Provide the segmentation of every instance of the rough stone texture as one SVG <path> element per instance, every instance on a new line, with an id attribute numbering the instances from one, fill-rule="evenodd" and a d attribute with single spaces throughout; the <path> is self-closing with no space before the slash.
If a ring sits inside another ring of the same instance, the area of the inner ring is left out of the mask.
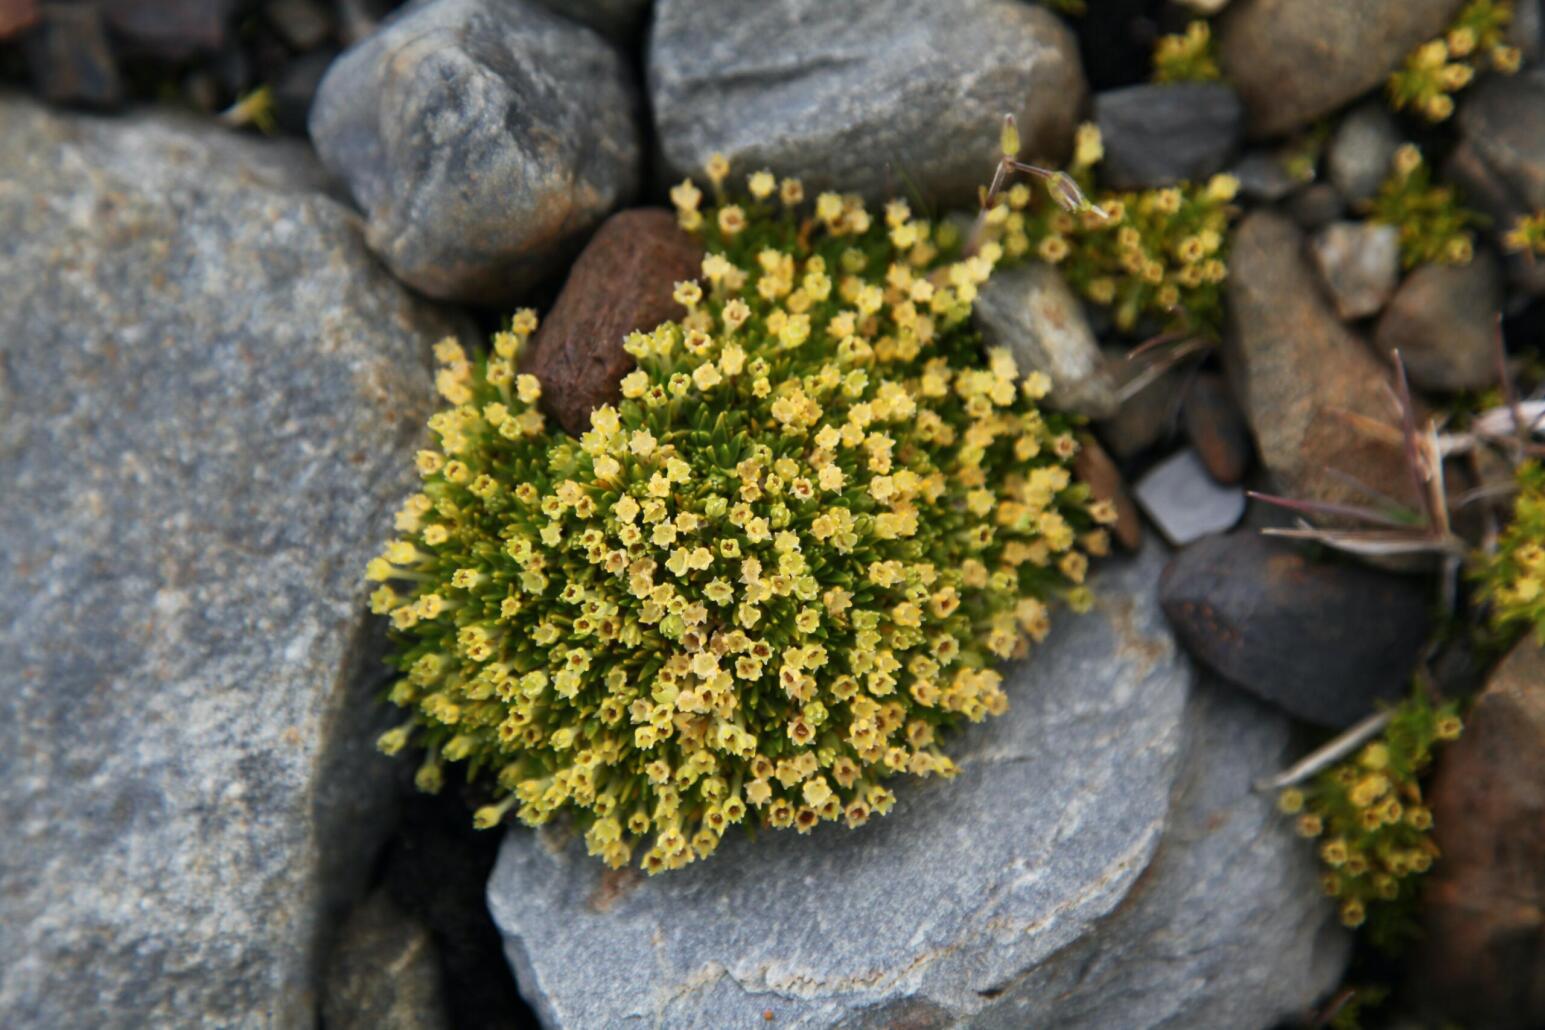
<path id="1" fill-rule="evenodd" d="M 434 0 L 407 8 L 333 64 L 317 93 L 310 117 L 310 134 L 326 167 L 344 181 L 368 219 L 368 241 L 398 277 L 431 297 L 492 304 L 508 301 L 537 281 L 557 273 L 565 259 L 610 210 L 627 201 L 638 188 L 641 154 L 636 95 L 621 55 L 592 30 L 520 0 Z"/>
<path id="2" fill-rule="evenodd" d="M 1483 388 L 1497 384 L 1496 351 L 1497 318 L 1501 313 L 1504 293 L 1503 272 L 1499 262 L 1487 249 L 1478 251 L 1469 265 L 1460 267 L 1426 265 L 1414 271 L 1403 282 L 1378 323 L 1374 336 L 1376 350 L 1383 355 L 1398 348 L 1413 384 L 1423 389 L 1452 392 Z"/>
<path id="3" fill-rule="evenodd" d="M 1355 204 L 1372 199 L 1389 173 L 1393 156 L 1402 139 L 1401 131 L 1388 109 L 1387 101 L 1382 97 L 1354 108 L 1339 122 L 1326 153 L 1326 164 L 1331 182 L 1348 202 Z"/>
<path id="4" fill-rule="evenodd" d="M 1053 388 L 1047 399 L 1051 406 L 1096 418 L 1113 416 L 1119 407 L 1115 386 L 1079 301 L 1055 267 L 1039 262 L 1027 262 L 995 272 L 976 300 L 973 316 L 987 346 L 1005 346 L 1013 352 L 1021 373 L 1039 369 L 1051 378 Z"/>
<path id="5" fill-rule="evenodd" d="M 1147 1026 L 1163 1011 L 1231 1011 L 1241 1025 L 1269 1025 L 1333 984 L 1342 944 L 1316 942 L 1329 912 L 1311 890 L 1313 857 L 1281 831 L 1255 832 L 1270 804 L 1250 796 L 1238 763 L 1281 760 L 1281 724 L 1268 718 L 1264 751 L 1182 760 L 1181 747 L 1201 732 L 1225 749 L 1233 738 L 1196 711 L 1190 670 L 1175 655 L 1152 600 L 1160 553 L 1152 547 L 1135 559 L 1109 563 L 1096 580 L 1097 610 L 1083 618 L 1063 620 L 1027 666 L 1016 669 L 1011 712 L 965 732 L 952 748 L 964 769 L 953 783 L 904 783 L 897 811 L 856 831 L 824 827 L 809 838 L 783 832 L 732 838 L 707 862 L 652 879 L 606 873 L 576 842 L 516 829 L 508 836 L 489 887 L 490 903 L 525 993 L 549 1027 L 648 1025 L 711 1027 L 758 1025 L 767 1010 L 777 1027 L 1018 1026 L 1060 1023 L 1062 1014 L 1098 1007 L 1114 1026 Z M 1081 948 L 1145 973 L 1151 980 L 1144 995 L 1078 988 L 1068 956 Z M 1179 832 L 1163 833 L 1176 779 L 1193 759 L 1230 768 L 1216 794 L 1192 793 L 1169 814 Z M 1184 833 L 1225 796 L 1251 814 L 1197 847 Z M 1223 892 L 1201 910 L 1183 907 L 1231 876 L 1270 887 L 1244 900 Z M 1219 936 L 1211 919 L 1221 909 L 1231 930 Z M 1061 995 L 1043 989 L 1042 978 L 1060 978 Z M 1164 921 L 1191 928 L 1185 935 L 1160 931 Z M 1022 1007 L 1046 1013 L 1027 1023 Z"/>
<path id="6" fill-rule="evenodd" d="M 713 151 L 725 153 L 738 177 L 766 166 L 780 175 L 799 176 L 810 191 L 830 188 L 860 192 L 875 200 L 919 192 L 930 202 L 946 207 L 970 207 L 997 161 L 1000 118 L 1008 112 L 1017 116 L 1026 159 L 1056 160 L 1064 155 L 1086 91 L 1074 33 L 1046 9 L 1014 0 L 958 0 L 945 6 L 929 0 L 879 0 L 859 5 L 812 0 L 723 0 L 707 6 L 692 0 L 660 0 L 655 9 L 647 58 L 649 90 L 667 173 L 698 176 Z"/>
<path id="7" fill-rule="evenodd" d="M 1195 450 L 1187 448 L 1156 465 L 1136 483 L 1133 493 L 1138 503 L 1154 522 L 1169 543 L 1180 547 L 1210 535 L 1227 531 L 1237 523 L 1246 511 L 1245 492 L 1237 486 L 1220 485 L 1209 475 L 1201 458 Z"/>
<path id="8" fill-rule="evenodd" d="M 1527 1030 L 1545 1025 L 1545 646 L 1525 639 L 1501 665 L 1467 717 L 1463 737 L 1441 750 L 1431 794 L 1436 840 L 1443 852 L 1428 882 L 1423 909 L 1424 931 L 1412 981 L 1416 994 L 1463 1024 L 1510 1030 Z"/>
<path id="9" fill-rule="evenodd" d="M 575 263 L 558 298 L 538 330 L 522 368 L 542 380 L 544 409 L 569 433 L 578 436 L 589 428 L 591 411 L 599 404 L 618 400 L 620 378 L 634 366 L 634 360 L 622 348 L 623 339 L 634 330 L 648 330 L 685 313 L 672 297 L 675 282 L 699 277 L 703 247 L 677 226 L 673 213 L 660 209 L 638 209 L 615 214 L 603 224 Z"/>
<path id="10" fill-rule="evenodd" d="M 441 980 L 439 955 L 429 930 L 397 907 L 384 890 L 377 890 L 347 918 L 329 961 L 322 1005 L 322 1020 L 327 1030 L 436 1030 L 450 1026 Z"/>
<path id="11" fill-rule="evenodd" d="M 1182 417 L 1187 436 L 1197 451 L 1208 473 L 1220 483 L 1231 484 L 1240 482 L 1248 469 L 1252 453 L 1249 429 L 1223 377 L 1211 372 L 1197 374 L 1186 393 L 1182 409 Z"/>
<path id="12" fill-rule="evenodd" d="M 1346 413 L 1398 427 L 1400 418 L 1390 398 L 1388 370 L 1327 306 L 1314 273 L 1302 255 L 1302 234 L 1278 215 L 1260 211 L 1247 217 L 1235 231 L 1228 284 L 1230 323 L 1223 351 L 1225 370 L 1251 425 L 1258 451 L 1279 492 L 1304 500 L 1365 503 L 1368 497 L 1330 469 L 1337 470 L 1391 496 L 1416 502 L 1399 445 L 1354 428 Z"/>
<path id="13" fill-rule="evenodd" d="M 431 406 L 428 343 L 451 326 L 391 280 L 363 247 L 354 215 L 313 188 L 324 179 L 303 146 L 250 140 L 161 114 L 112 121 L 62 116 L 16 99 L 0 101 L 0 367 L 0 564 L 8 583 L 0 608 L 0 1025 L 22 1027 L 310 1024 L 316 1007 L 319 938 L 370 862 L 393 785 L 390 768 L 370 746 L 384 707 L 375 702 L 376 651 L 362 616 L 362 565 L 390 531 L 392 510 L 412 486 L 411 457 Z"/>
<path id="14" fill-rule="evenodd" d="M 1110 500 L 1117 512 L 1117 521 L 1111 528 L 1116 541 L 1127 551 L 1134 551 L 1140 546 L 1142 539 L 1142 521 L 1137 509 L 1129 495 L 1120 471 L 1109 455 L 1093 436 L 1084 433 L 1079 435 L 1079 450 L 1074 459 L 1073 468 L 1076 479 L 1089 485 L 1092 497 L 1097 500 Z"/>
<path id="15" fill-rule="evenodd" d="M 1139 189 L 1171 185 L 1184 180 L 1201 181 L 1224 168 L 1244 137 L 1244 109 L 1235 91 L 1225 83 L 1146 84 L 1098 93 L 1094 99 L 1094 117 L 1102 135 L 1105 156 L 1100 168 L 1103 183 L 1117 189 Z"/>
<path id="16" fill-rule="evenodd" d="M 1237 88 L 1249 111 L 1251 133 L 1257 136 L 1279 135 L 1298 128 L 1377 87 L 1414 47 L 1443 33 L 1464 0 L 1235 0 L 1216 22 L 1219 59 L 1227 79 Z"/>
<path id="17" fill-rule="evenodd" d="M 1178 636 L 1194 657 L 1226 679 L 1305 721 L 1337 728 L 1369 715 L 1376 701 L 1402 697 L 1430 628 L 1428 589 L 1423 580 L 1378 571 L 1350 562 L 1312 562 L 1301 547 L 1248 531 L 1203 540 L 1175 555 L 1160 582 L 1160 601 Z"/>
<path id="18" fill-rule="evenodd" d="M 1054 1026 L 1062 1030 L 1108 1030 L 1112 1028 L 1244 1028 L 1287 1025 L 1340 982 L 1351 943 L 1319 892 L 1315 859 L 1270 802 L 1251 785 L 1299 758 L 1288 719 L 1206 678 L 1194 688 L 1184 713 L 1185 756 L 1174 786 L 1166 831 L 1153 860 L 1126 900 L 1093 934 L 1048 960 L 974 1021 L 976 1025 L 1004 1030 Z"/>
<path id="19" fill-rule="evenodd" d="M 1371 316 L 1379 311 L 1394 291 L 1399 279 L 1399 231 L 1396 227 L 1368 222 L 1342 222 L 1328 224 L 1313 237 L 1311 254 L 1340 317 L 1349 320 Z"/>

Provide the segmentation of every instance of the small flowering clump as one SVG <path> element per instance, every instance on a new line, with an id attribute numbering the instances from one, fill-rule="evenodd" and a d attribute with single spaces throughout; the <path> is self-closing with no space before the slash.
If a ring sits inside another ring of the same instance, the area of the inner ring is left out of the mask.
<path id="1" fill-rule="evenodd" d="M 1136 192 L 1102 192 L 1084 212 L 1073 213 L 1021 183 L 1005 192 L 1004 202 L 989 212 L 989 222 L 999 230 L 1004 254 L 1011 259 L 1029 254 L 1059 267 L 1069 283 L 1091 301 L 1112 308 L 1118 328 L 1131 331 L 1144 314 L 1164 319 L 1170 328 L 1217 337 L 1222 321 L 1221 285 L 1227 276 L 1225 248 L 1231 206 L 1239 184 L 1231 175 L 1215 175 L 1203 186 L 1184 185 Z M 1104 157 L 1100 132 L 1090 123 L 1077 130 L 1071 176 L 1085 192 L 1093 193 L 1093 168 Z"/>
<path id="2" fill-rule="evenodd" d="M 1520 215 L 1511 229 L 1504 235 L 1503 246 L 1508 252 L 1524 254 L 1533 257 L 1545 256 L 1545 209 L 1529 215 Z"/>
<path id="3" fill-rule="evenodd" d="M 1321 880 L 1326 894 L 1340 901 L 1340 919 L 1348 927 L 1358 927 L 1371 916 L 1387 915 L 1373 928 L 1382 936 L 1400 933 L 1400 907 L 1388 903 L 1415 899 L 1416 876 L 1429 870 L 1439 851 L 1431 838 L 1432 812 L 1424 804 L 1418 777 L 1430 762 L 1434 743 L 1456 739 L 1463 728 L 1452 703 L 1433 708 L 1419 693 L 1397 707 L 1381 737 L 1363 747 L 1356 755 L 1320 773 L 1306 786 L 1289 788 L 1279 793 L 1278 806 L 1283 813 L 1295 816 L 1297 833 L 1319 841 L 1319 855 L 1326 868 Z"/>
<path id="4" fill-rule="evenodd" d="M 1216 59 L 1209 23 L 1198 19 L 1190 22 L 1183 34 L 1161 35 L 1156 42 L 1153 57 L 1154 67 L 1153 80 L 1158 83 L 1201 82 L 1221 80 L 1222 74 Z"/>
<path id="5" fill-rule="evenodd" d="M 1454 112 L 1452 94 L 1466 87 L 1484 66 L 1505 74 L 1512 74 L 1520 68 L 1521 54 L 1516 47 L 1505 45 L 1504 36 L 1513 15 L 1512 0 L 1471 0 L 1460 12 L 1444 37 L 1427 42 L 1408 55 L 1402 67 L 1390 76 L 1388 90 L 1392 106 L 1397 110 L 1412 109 L 1431 122 L 1442 122 Z"/>
<path id="6" fill-rule="evenodd" d="M 1533 460 L 1520 465 L 1517 474 L 1518 488 L 1511 519 L 1499 538 L 1496 552 L 1482 560 L 1479 570 L 1483 593 L 1493 606 L 1493 623 L 1501 630 L 1532 630 L 1538 640 L 1545 644 L 1545 465 Z"/>
<path id="7" fill-rule="evenodd" d="M 1479 215 L 1459 205 L 1453 186 L 1434 186 L 1430 169 L 1415 144 L 1406 143 L 1397 149 L 1391 173 L 1372 202 L 1370 220 L 1396 227 L 1399 231 L 1402 265 L 1408 269 L 1427 263 L 1467 265 L 1473 257 L 1473 239 L 1468 227 L 1479 222 Z"/>
<path id="8" fill-rule="evenodd" d="M 1076 444 L 1068 422 L 1035 406 L 1050 386 L 1044 374 L 1022 375 L 1007 350 L 982 356 L 968 313 L 1003 248 L 992 240 L 965 258 L 947 232 L 894 201 L 875 217 L 857 197 L 823 192 L 808 211 L 800 182 L 755 172 L 744 203 L 723 196 L 728 164 L 715 157 L 707 171 L 719 203 L 705 211 L 703 190 L 688 180 L 671 190 L 681 223 L 705 237 L 702 278 L 675 287 L 686 317 L 626 339 L 638 368 L 622 379 L 620 403 L 598 407 L 581 439 L 548 431 L 537 405 L 541 387 L 516 364 L 536 318 L 522 312 L 484 358 L 442 342 L 437 385 L 450 406 L 430 420 L 439 445 L 418 455 L 422 486 L 397 517 L 399 536 L 370 567 L 374 610 L 391 615 L 402 674 L 389 695 L 413 715 L 381 740 L 383 751 L 425 747 L 419 785 L 437 789 L 447 760 L 491 773 L 501 799 L 475 813 L 478 826 L 494 826 L 511 810 L 531 826 L 568 814 L 594 854 L 619 867 L 636 856 L 651 874 L 708 856 L 735 823 L 807 831 L 824 820 L 859 826 L 895 802 L 885 781 L 897 773 L 952 776 L 957 768 L 939 746 L 947 728 L 1006 710 L 998 660 L 1022 655 L 1048 632 L 1051 602 L 1087 608 L 1086 555 L 1105 553 L 1114 512 L 1069 475 Z"/>

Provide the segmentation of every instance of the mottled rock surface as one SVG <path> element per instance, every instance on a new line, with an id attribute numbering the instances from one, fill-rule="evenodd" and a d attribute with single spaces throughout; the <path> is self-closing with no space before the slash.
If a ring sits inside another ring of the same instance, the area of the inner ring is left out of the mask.
<path id="1" fill-rule="evenodd" d="M 323 162 L 347 187 L 368 218 L 368 242 L 400 279 L 431 297 L 492 304 L 509 301 L 533 283 L 556 274 L 587 233 L 639 188 L 641 153 L 637 97 L 622 56 L 597 33 L 523 0 L 432 0 L 405 8 L 377 32 L 335 61 L 317 92 L 310 119 L 310 135 Z"/>
<path id="2" fill-rule="evenodd" d="M 1073 471 L 1077 480 L 1088 484 L 1094 500 L 1109 500 L 1117 511 L 1117 520 L 1111 528 L 1114 537 L 1125 550 L 1134 551 L 1140 546 L 1142 539 L 1142 519 L 1128 492 L 1120 470 L 1095 437 L 1082 432 L 1079 436 L 1079 452 L 1074 456 Z"/>
<path id="3" fill-rule="evenodd" d="M 1231 484 L 1240 482 L 1248 469 L 1252 455 L 1249 428 L 1223 377 L 1215 373 L 1205 372 L 1196 375 L 1186 393 L 1182 408 L 1182 420 L 1188 438 L 1197 451 L 1209 475 L 1220 483 Z"/>
<path id="4" fill-rule="evenodd" d="M 1521 1030 L 1545 1025 L 1545 647 L 1524 639 L 1498 669 L 1466 719 L 1463 737 L 1441 750 L 1431 792 L 1435 838 L 1444 856 L 1434 867 L 1425 895 L 1423 942 L 1418 951 L 1413 982 L 1416 993 L 1451 1018 L 1472 1025 Z"/>
<path id="5" fill-rule="evenodd" d="M 438 1030 L 450 1025 L 441 979 L 439 954 L 428 928 L 404 912 L 379 888 L 351 913 L 344 924 L 328 962 L 321 1017 L 327 1030 Z"/>
<path id="6" fill-rule="evenodd" d="M 1461 187 L 1467 204 L 1480 209 L 1492 219 L 1492 234 L 1498 237 L 1510 230 L 1520 216 L 1545 209 L 1545 69 L 1533 69 L 1511 77 L 1488 77 L 1461 101 L 1458 120 L 1462 139 L 1445 166 L 1445 173 Z M 1545 263 L 1517 254 L 1509 259 L 1509 273 L 1512 284 L 1536 296 L 1545 295 Z"/>
<path id="7" fill-rule="evenodd" d="M 1056 267 L 1039 262 L 1024 262 L 995 272 L 977 298 L 972 315 L 987 347 L 1006 346 L 1014 355 L 1021 373 L 1037 370 L 1046 373 L 1053 385 L 1047 401 L 1051 406 L 1096 418 L 1111 417 L 1119 407 L 1114 384 L 1080 303 Z"/>
<path id="8" fill-rule="evenodd" d="M 1311 245 L 1311 253 L 1339 316 L 1347 321 L 1377 314 L 1395 290 L 1400 274 L 1399 230 L 1395 226 L 1366 222 L 1331 222 L 1314 235 Z"/>
<path id="9" fill-rule="evenodd" d="M 739 177 L 764 167 L 801 178 L 808 189 L 856 190 L 875 200 L 907 195 L 915 188 L 932 203 L 961 207 L 973 205 L 998 156 L 999 122 L 1005 113 L 1017 115 L 1025 158 L 1054 160 L 1064 155 L 1084 99 L 1085 85 L 1074 34 L 1046 8 L 1010 0 L 969 0 L 943 5 L 925 0 L 886 0 L 854 5 L 812 0 L 723 0 L 707 6 L 690 0 L 661 0 L 655 8 L 646 60 L 650 97 L 667 174 L 698 176 L 711 153 L 723 152 Z"/>
<path id="10" fill-rule="evenodd" d="M 1105 155 L 1100 167 L 1102 184 L 1119 189 L 1139 189 L 1171 185 L 1183 181 L 1201 181 L 1224 168 L 1243 138 L 1245 110 L 1233 88 L 1222 82 L 1146 84 L 1098 93 L 1093 100 L 1094 117 L 1102 137 Z"/>
<path id="11" fill-rule="evenodd" d="M 1201 541 L 1174 556 L 1159 584 L 1164 613 L 1192 655 L 1224 678 L 1304 721 L 1340 728 L 1372 713 L 1376 702 L 1403 697 L 1431 626 L 1429 592 L 1422 579 L 1379 571 L 1349 562 L 1314 562 L 1304 548 L 1247 530 Z"/>
<path id="12" fill-rule="evenodd" d="M 314 190 L 323 177 L 302 146 L 249 140 L 153 113 L 112 121 L 57 115 L 15 99 L 0 101 L 0 370 L 0 566 L 8 582 L 0 607 L 0 1025 L 19 1027 L 311 1024 L 316 1010 L 320 938 L 371 862 L 392 787 L 391 771 L 370 745 L 382 714 L 370 675 L 378 660 L 362 615 L 362 566 L 390 531 L 392 510 L 412 485 L 411 456 L 432 403 L 427 345 L 451 326 L 391 280 L 367 252 L 350 212 Z"/>
<path id="13" fill-rule="evenodd" d="M 1402 283 L 1378 323 L 1374 336 L 1375 349 L 1383 355 L 1398 348 L 1413 384 L 1424 389 L 1449 392 L 1486 388 L 1497 382 L 1495 337 L 1504 299 L 1503 271 L 1497 258 L 1484 248 L 1465 266 L 1426 265 L 1415 270 Z"/>
<path id="14" fill-rule="evenodd" d="M 1330 912 L 1310 890 L 1312 856 L 1278 830 L 1262 830 L 1270 803 L 1250 795 L 1247 765 L 1281 760 L 1282 724 L 1267 717 L 1237 755 L 1212 755 L 1235 739 L 1234 724 L 1216 725 L 1197 713 L 1192 675 L 1165 633 L 1152 598 L 1161 554 L 1153 547 L 1134 559 L 1109 563 L 1096 579 L 1096 611 L 1061 621 L 1029 663 L 1012 671 L 1010 713 L 962 733 L 952 749 L 963 770 L 952 783 L 902 783 L 897 811 L 856 831 L 823 827 L 807 838 L 784 832 L 729 838 L 707 862 L 652 879 L 607 872 L 574 841 L 517 828 L 508 835 L 489 888 L 490 904 L 525 993 L 550 1028 L 629 1024 L 711 1028 L 760 1024 L 765 1011 L 779 1027 L 1018 1026 L 1058 1023 L 1091 1009 L 1120 1026 L 1153 1026 L 1157 1013 L 1227 1011 L 1242 1025 L 1269 1025 L 1332 985 L 1339 972 L 1342 942 L 1319 940 Z M 1081 949 L 1148 977 L 1145 992 L 1084 991 L 1066 958 Z M 1193 760 L 1229 771 L 1171 806 Z M 1254 891 L 1243 901 L 1225 890 L 1199 910 L 1186 905 L 1232 879 Z M 1222 830 L 1200 846 L 1187 837 L 1187 826 L 1218 816 Z M 1046 990 L 1042 980 L 1059 979 L 1061 994 Z"/>
<path id="15" fill-rule="evenodd" d="M 543 383 L 543 407 L 569 434 L 577 436 L 589 428 L 591 411 L 600 404 L 618 400 L 620 378 L 634 366 L 634 359 L 623 350 L 623 339 L 634 330 L 649 331 L 665 321 L 682 317 L 686 312 L 673 298 L 674 282 L 698 278 L 703 251 L 701 244 L 678 227 L 673 213 L 661 209 L 637 209 L 614 214 L 600 228 L 574 264 L 557 300 L 542 322 L 521 367 Z"/>
<path id="16" fill-rule="evenodd" d="M 1366 495 L 1344 479 L 1347 474 L 1378 491 L 1400 498 L 1412 497 L 1409 474 L 1398 446 L 1378 435 L 1352 428 L 1358 417 L 1398 427 L 1400 418 L 1390 396 L 1388 367 L 1330 311 L 1315 274 L 1303 254 L 1303 236 L 1293 225 L 1274 213 L 1258 212 L 1247 217 L 1235 231 L 1227 290 L 1231 317 L 1223 351 L 1225 369 L 1251 425 L 1259 454 L 1281 493 L 1304 500 L 1366 503 Z"/>
<path id="17" fill-rule="evenodd" d="M 1259 136 L 1279 135 L 1300 127 L 1380 85 L 1410 51 L 1423 42 L 1441 35 L 1464 0 L 1234 0 L 1217 21 L 1218 58 L 1227 79 L 1237 88 L 1249 111 L 1251 132 Z"/>
<path id="18" fill-rule="evenodd" d="M 1400 128 L 1389 111 L 1384 97 L 1363 104 L 1346 114 L 1337 126 L 1326 153 L 1326 166 L 1331 181 L 1346 200 L 1355 204 L 1372 199 L 1389 173 L 1394 154 L 1402 139 Z"/>

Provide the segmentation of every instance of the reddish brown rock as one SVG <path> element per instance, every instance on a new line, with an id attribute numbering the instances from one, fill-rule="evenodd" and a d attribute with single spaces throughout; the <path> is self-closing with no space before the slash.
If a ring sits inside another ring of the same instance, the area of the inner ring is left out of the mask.
<path id="1" fill-rule="evenodd" d="M 1094 500 L 1110 500 L 1117 509 L 1117 522 L 1111 527 L 1112 535 L 1124 550 L 1137 551 L 1142 539 L 1142 525 L 1138 510 L 1128 494 L 1120 472 L 1115 463 L 1095 439 L 1084 433 L 1080 437 L 1080 449 L 1074 459 L 1073 472 L 1078 479 L 1089 484 Z"/>
<path id="2" fill-rule="evenodd" d="M 1196 377 L 1187 394 L 1182 411 L 1184 425 L 1190 441 L 1196 448 L 1209 475 L 1221 484 L 1234 484 L 1240 482 L 1248 468 L 1251 452 L 1249 429 L 1223 378 L 1217 374 L 1207 373 Z"/>
<path id="3" fill-rule="evenodd" d="M 1464 1025 L 1506 1030 L 1545 1027 L 1545 647 L 1525 639 L 1500 666 L 1468 716 L 1462 738 L 1442 751 L 1431 794 L 1436 840 L 1443 851 L 1426 887 L 1422 944 L 1412 982 L 1417 996 Z"/>
<path id="4" fill-rule="evenodd" d="M 1418 503 L 1401 447 L 1399 410 L 1390 387 L 1391 371 L 1329 308 L 1305 255 L 1303 233 L 1279 215 L 1261 211 L 1245 219 L 1235 232 L 1227 291 L 1232 321 L 1223 352 L 1225 370 L 1249 421 L 1261 459 L 1280 492 L 1302 500 L 1367 505 L 1371 498 L 1346 477 L 1416 507 Z"/>
<path id="5" fill-rule="evenodd" d="M 38 19 L 39 14 L 36 0 L 0 0 L 0 40 L 8 39 L 33 25 Z"/>
<path id="6" fill-rule="evenodd" d="M 662 209 L 635 209 L 614 214 L 603 224 L 576 261 L 559 296 L 535 336 L 523 369 L 541 379 L 545 409 L 569 434 L 578 435 L 588 429 L 591 411 L 600 404 L 618 400 L 618 382 L 635 364 L 621 346 L 629 331 L 650 329 L 684 313 L 672 297 L 675 282 L 698 277 L 703 252 L 700 244 L 677 226 L 672 213 Z"/>

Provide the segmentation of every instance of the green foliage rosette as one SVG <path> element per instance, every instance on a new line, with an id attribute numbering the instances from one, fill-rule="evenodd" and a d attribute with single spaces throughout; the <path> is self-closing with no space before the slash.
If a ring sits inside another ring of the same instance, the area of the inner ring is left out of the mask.
<path id="1" fill-rule="evenodd" d="M 1104 553 L 1113 511 L 1073 480 L 1068 467 L 1077 447 L 1068 421 L 1036 406 L 1050 385 L 1043 374 L 1024 375 L 1005 350 L 985 355 L 967 316 L 1004 248 L 992 237 L 967 256 L 949 228 L 918 219 L 899 201 L 873 216 L 857 197 L 826 193 L 807 205 L 799 182 L 756 173 L 741 204 L 722 195 L 723 159 L 709 164 L 715 206 L 689 181 L 672 190 L 682 225 L 706 241 L 701 279 L 676 285 L 684 317 L 626 339 L 638 367 L 621 381 L 621 402 L 594 410 L 590 430 L 576 440 L 546 427 L 538 382 L 517 369 L 536 316 L 522 311 L 486 355 L 469 355 L 453 340 L 438 345 L 438 388 L 449 405 L 430 420 L 436 444 L 416 458 L 423 482 L 396 518 L 399 535 L 370 566 L 373 610 L 391 617 L 399 677 L 389 697 L 411 714 L 381 739 L 382 750 L 424 749 L 419 786 L 438 790 L 449 762 L 486 776 L 497 799 L 474 816 L 486 828 L 512 812 L 532 826 L 566 815 L 594 853 L 616 868 L 635 859 L 651 874 L 708 856 L 735 823 L 807 831 L 825 820 L 857 826 L 892 807 L 891 776 L 955 774 L 941 743 L 949 727 L 1004 712 L 1008 702 L 997 665 L 1046 636 L 1051 602 L 1087 606 L 1086 555 Z"/>

